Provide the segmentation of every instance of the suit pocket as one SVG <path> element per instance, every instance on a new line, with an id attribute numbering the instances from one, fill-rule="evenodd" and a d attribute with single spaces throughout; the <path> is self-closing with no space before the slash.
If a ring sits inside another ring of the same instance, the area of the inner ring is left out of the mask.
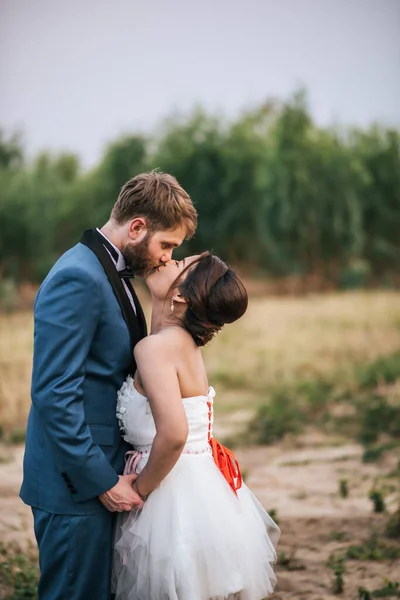
<path id="1" fill-rule="evenodd" d="M 113 426 L 99 425 L 89 425 L 93 441 L 99 445 L 106 446 L 110 446 L 114 444 L 115 438 L 115 429 Z"/>

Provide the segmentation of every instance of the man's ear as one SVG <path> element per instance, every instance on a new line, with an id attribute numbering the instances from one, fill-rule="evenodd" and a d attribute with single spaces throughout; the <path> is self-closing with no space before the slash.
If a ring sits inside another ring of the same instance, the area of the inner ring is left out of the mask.
<path id="1" fill-rule="evenodd" d="M 136 240 L 140 234 L 143 234 L 147 229 L 147 224 L 145 219 L 141 217 L 136 217 L 136 218 L 129 222 L 129 236 L 132 240 Z"/>

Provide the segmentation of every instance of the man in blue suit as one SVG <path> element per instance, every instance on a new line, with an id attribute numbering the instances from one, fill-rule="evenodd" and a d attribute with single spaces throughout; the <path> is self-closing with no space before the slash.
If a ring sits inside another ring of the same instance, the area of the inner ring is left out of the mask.
<path id="1" fill-rule="evenodd" d="M 24 502 L 32 507 L 40 564 L 39 600 L 110 600 L 113 514 L 142 505 L 142 500 L 131 487 L 135 475 L 122 475 L 125 452 L 130 449 L 120 435 L 116 415 L 117 392 L 127 375 L 135 370 L 133 347 L 147 332 L 143 311 L 129 279 L 134 274 L 141 276 L 169 261 L 173 250 L 194 233 L 197 222 L 196 212 L 188 195 L 173 177 L 167 174 L 152 172 L 138 175 L 123 186 L 107 223 L 100 229 L 87 230 L 78 244 L 64 254 L 51 269 L 37 295 L 34 312 L 35 321 L 32 387 L 32 404 L 28 420 L 23 482 L 20 495 Z"/>

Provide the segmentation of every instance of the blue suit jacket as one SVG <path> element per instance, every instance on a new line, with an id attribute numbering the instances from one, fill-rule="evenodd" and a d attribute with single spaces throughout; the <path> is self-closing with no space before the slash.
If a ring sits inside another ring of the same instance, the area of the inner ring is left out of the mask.
<path id="1" fill-rule="evenodd" d="M 42 284 L 35 302 L 34 354 L 32 384 L 32 404 L 28 420 L 24 467 L 24 476 L 20 496 L 29 505 L 53 513 L 78 515 L 96 513 L 104 509 L 97 497 L 115 485 L 123 469 L 125 452 L 130 448 L 121 437 L 116 417 L 117 392 L 132 366 L 132 332 L 129 331 L 114 290 L 102 265 L 95 253 L 80 242 L 60 258 Z"/>

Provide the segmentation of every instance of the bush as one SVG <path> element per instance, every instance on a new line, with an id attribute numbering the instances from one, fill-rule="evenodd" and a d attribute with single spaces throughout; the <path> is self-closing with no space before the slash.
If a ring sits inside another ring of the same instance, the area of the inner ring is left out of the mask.
<path id="1" fill-rule="evenodd" d="M 305 421 L 305 416 L 292 397 L 282 390 L 279 390 L 273 393 L 270 403 L 259 408 L 256 415 L 249 425 L 249 430 L 250 436 L 255 442 L 263 444 L 270 444 L 281 439 L 287 434 L 296 434 L 300 432 Z"/>
<path id="2" fill-rule="evenodd" d="M 39 570 L 35 559 L 19 553 L 14 553 L 1 544 L 0 549 L 0 590 L 4 595 L 0 596 L 6 600 L 37 600 L 37 587 L 39 576 Z"/>
<path id="3" fill-rule="evenodd" d="M 360 425 L 358 437 L 360 442 L 366 445 L 376 442 L 381 435 L 389 436 L 400 439 L 400 406 L 393 406 L 381 395 L 374 394 L 372 395 L 364 396 L 361 401 L 358 401 L 357 415 Z"/>
<path id="4" fill-rule="evenodd" d="M 355 374 L 357 384 L 361 390 L 374 388 L 381 384 L 387 384 L 395 382 L 400 376 L 400 350 L 390 355 L 381 357 L 369 364 L 357 368 Z"/>

